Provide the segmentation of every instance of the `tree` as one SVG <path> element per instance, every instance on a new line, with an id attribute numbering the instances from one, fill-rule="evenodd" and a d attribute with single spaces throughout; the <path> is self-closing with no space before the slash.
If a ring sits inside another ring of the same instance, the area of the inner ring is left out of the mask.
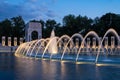
<path id="1" fill-rule="evenodd" d="M 45 33 L 44 37 L 47 38 L 45 37 L 50 37 L 50 36 L 52 29 L 56 29 L 57 25 L 58 25 L 56 21 L 54 20 L 52 20 L 48 19 L 45 24 Z"/>
<path id="2" fill-rule="evenodd" d="M 119 25 L 120 23 L 120 15 L 112 13 L 106 13 L 106 14 L 99 18 L 94 19 L 94 23 L 95 22 L 93 26 L 94 27 L 94 31 L 95 31 L 100 35 L 98 36 L 103 36 L 108 29 L 113 28 L 118 32 L 120 31 Z M 101 34 L 101 32 L 102 32 L 102 33 Z"/>
<path id="3" fill-rule="evenodd" d="M 66 16 L 63 18 L 63 29 L 65 30 L 65 34 L 69 35 L 70 36 L 74 34 L 75 32 L 74 28 L 75 30 L 76 21 L 76 17 L 74 15 L 70 14 Z"/>
<path id="4" fill-rule="evenodd" d="M 45 22 L 43 20 L 39 20 L 40 24 L 41 22 L 42 30 L 42 37 L 46 37 L 44 36 L 45 34 Z"/>
<path id="5" fill-rule="evenodd" d="M 2 36 L 5 36 L 7 38 L 8 37 L 12 35 L 11 32 L 12 32 L 11 29 L 12 28 L 11 21 L 7 19 L 6 19 L 1 22 L 0 23 L 0 36 L 2 39 Z M 6 43 L 7 43 L 7 39 L 6 39 Z M 0 40 L 1 42 L 1 39 Z"/>
<path id="6" fill-rule="evenodd" d="M 15 17 L 11 18 L 12 26 L 13 24 L 12 31 L 12 36 L 17 37 L 24 37 L 25 33 L 24 30 L 25 32 L 25 23 L 21 16 L 17 16 L 19 17 Z"/>
<path id="7" fill-rule="evenodd" d="M 78 33 L 82 30 L 85 30 L 88 31 L 89 27 L 91 27 L 91 24 L 92 24 L 92 19 L 89 19 L 87 16 L 82 17 L 82 16 L 79 15 L 79 16 L 76 17 L 77 16 L 71 15 L 71 14 L 64 17 L 63 19 L 63 27 L 64 27 L 64 29 L 66 29 L 66 33 L 68 33 L 69 36 L 73 35 L 73 34 Z M 67 28 L 67 29 L 66 28 Z M 85 34 L 85 33 L 84 34 Z"/>
<path id="8" fill-rule="evenodd" d="M 52 29 L 56 29 L 55 30 L 57 36 L 61 36 L 65 34 L 69 35 L 70 36 L 71 36 L 76 33 L 80 33 L 84 35 L 85 34 L 90 31 L 93 30 L 97 33 L 98 33 L 99 36 L 103 36 L 108 29 L 110 28 L 114 28 L 119 34 L 120 36 L 120 27 L 119 29 L 120 21 L 120 16 L 119 14 L 111 13 L 105 13 L 107 14 L 100 16 L 102 17 L 96 17 L 93 21 L 93 19 L 86 17 L 88 16 L 83 16 L 79 15 L 77 16 L 70 14 L 66 16 L 64 16 L 63 21 L 63 25 L 60 25 L 62 24 L 56 22 L 55 20 L 51 20 L 49 19 L 45 21 L 41 20 L 32 20 L 32 22 L 40 22 L 42 26 L 42 34 L 43 36 L 41 37 L 45 38 L 50 37 L 50 32 L 51 34 Z M 21 16 L 16 16 L 18 17 L 14 17 L 10 19 L 6 19 L 0 22 L 0 34 L 1 38 L 3 36 L 19 37 L 17 38 L 21 37 L 24 37 L 25 32 L 24 31 L 25 27 L 25 23 Z"/>
<path id="9" fill-rule="evenodd" d="M 0 27 L 1 33 L 0 35 L 2 36 L 6 36 L 7 37 L 13 35 L 11 34 L 12 26 L 11 21 L 7 19 L 6 19 L 0 23 Z"/>
<path id="10" fill-rule="evenodd" d="M 84 35 L 85 33 L 86 35 L 86 31 L 87 33 L 92 26 L 93 20 L 92 19 L 87 17 L 88 16 L 83 16 L 83 17 L 79 15 L 79 16 L 76 17 L 76 21 L 75 25 L 76 23 L 75 27 L 76 25 L 75 30 L 76 28 L 75 32 L 78 32 Z"/>

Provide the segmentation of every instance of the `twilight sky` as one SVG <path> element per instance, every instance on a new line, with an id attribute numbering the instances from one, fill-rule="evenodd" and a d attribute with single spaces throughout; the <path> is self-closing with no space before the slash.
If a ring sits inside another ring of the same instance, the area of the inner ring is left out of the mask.
<path id="1" fill-rule="evenodd" d="M 87 16 L 91 18 L 99 17 L 106 13 L 110 12 L 118 14 L 120 14 L 120 0 L 0 0 L 0 21 L 5 19 L 6 18 L 11 18 L 16 16 L 21 15 L 26 22 L 33 19 L 40 20 L 40 19 L 45 20 L 50 19 L 54 19 L 58 22 L 62 22 L 62 18 L 66 15 L 70 14 L 74 14 L 74 15 L 78 16 L 79 14 L 83 16 Z"/>

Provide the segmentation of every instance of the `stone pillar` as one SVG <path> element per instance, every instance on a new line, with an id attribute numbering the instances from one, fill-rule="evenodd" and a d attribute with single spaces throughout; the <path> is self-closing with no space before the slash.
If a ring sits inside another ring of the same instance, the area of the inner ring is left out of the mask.
<path id="1" fill-rule="evenodd" d="M 105 48 L 108 48 L 108 37 L 105 37 Z"/>
<path id="2" fill-rule="evenodd" d="M 118 46 L 120 49 L 120 41 L 119 39 L 118 42 Z M 120 35 L 119 38 L 120 39 Z"/>
<path id="3" fill-rule="evenodd" d="M 102 37 L 99 37 L 99 42 L 98 47 L 100 47 L 102 39 Z"/>
<path id="4" fill-rule="evenodd" d="M 42 37 L 42 35 L 38 33 L 38 39 L 41 39 Z"/>
<path id="5" fill-rule="evenodd" d="M 76 48 L 79 48 L 79 38 L 76 38 L 75 40 Z"/>
<path id="6" fill-rule="evenodd" d="M 113 35 L 111 38 L 111 48 L 114 48 L 115 46 L 115 37 Z"/>
<path id="7" fill-rule="evenodd" d="M 91 44 L 90 38 L 87 38 L 87 48 L 90 48 L 90 42 Z"/>
<path id="8" fill-rule="evenodd" d="M 29 33 L 28 40 L 29 41 L 31 41 L 31 35 Z"/>
<path id="9" fill-rule="evenodd" d="M 2 36 L 2 46 L 5 46 L 5 36 Z"/>
<path id="10" fill-rule="evenodd" d="M 93 41 L 93 48 L 97 47 L 96 46 L 96 38 L 94 36 Z"/>
<path id="11" fill-rule="evenodd" d="M 23 42 L 23 38 L 20 38 L 20 44 L 24 43 Z"/>
<path id="12" fill-rule="evenodd" d="M 17 46 L 17 37 L 14 37 L 14 46 Z"/>
<path id="13" fill-rule="evenodd" d="M 8 46 L 11 46 L 11 37 L 8 37 Z"/>
<path id="14" fill-rule="evenodd" d="M 67 39 L 65 37 L 64 42 L 64 47 L 65 47 L 67 43 Z"/>

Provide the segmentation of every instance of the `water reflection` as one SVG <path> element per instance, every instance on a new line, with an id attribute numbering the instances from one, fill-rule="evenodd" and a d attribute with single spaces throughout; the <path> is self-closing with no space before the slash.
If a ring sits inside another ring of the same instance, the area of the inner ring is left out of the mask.
<path id="1" fill-rule="evenodd" d="M 95 71 L 96 75 L 96 80 L 102 80 L 101 77 L 100 70 L 99 72 L 99 67 L 97 65 L 95 69 L 96 69 L 96 73 Z"/>
<path id="2" fill-rule="evenodd" d="M 10 53 L 11 54 L 6 54 L 0 53 L 0 80 L 10 80 L 8 79 L 14 80 L 14 75 L 13 77 L 14 73 L 14 71 L 12 71 L 14 68 L 14 57 L 10 55 L 13 55 Z M 13 74 L 13 75 L 9 75 L 9 73 Z"/>
<path id="3" fill-rule="evenodd" d="M 11 64 L 14 64 L 14 58 L 9 54 L 2 54 L 1 52 L 0 57 L 0 70 L 8 70 L 12 68 L 13 67 L 15 67 Z"/>
<path id="4" fill-rule="evenodd" d="M 14 57 L 13 55 L 9 54 L 0 54 L 0 80 L 119 80 L 120 78 L 120 66 L 107 66 L 109 65 L 103 66 L 97 66 L 93 64 L 77 64 L 73 62 L 62 62 L 58 61 L 42 60 L 38 60 L 22 58 Z"/>

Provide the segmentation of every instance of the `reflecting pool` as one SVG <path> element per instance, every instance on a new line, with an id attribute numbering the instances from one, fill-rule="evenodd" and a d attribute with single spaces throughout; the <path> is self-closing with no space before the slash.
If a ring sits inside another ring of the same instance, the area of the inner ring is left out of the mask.
<path id="1" fill-rule="evenodd" d="M 14 54 L 8 53 L 0 53 L 0 80 L 119 80 L 120 78 L 120 65 L 104 65 L 100 64 L 97 65 L 89 63 L 80 63 L 76 64 L 75 62 L 57 61 L 51 60 L 45 60 L 37 59 L 39 60 L 34 59 L 26 58 L 15 57 Z"/>

